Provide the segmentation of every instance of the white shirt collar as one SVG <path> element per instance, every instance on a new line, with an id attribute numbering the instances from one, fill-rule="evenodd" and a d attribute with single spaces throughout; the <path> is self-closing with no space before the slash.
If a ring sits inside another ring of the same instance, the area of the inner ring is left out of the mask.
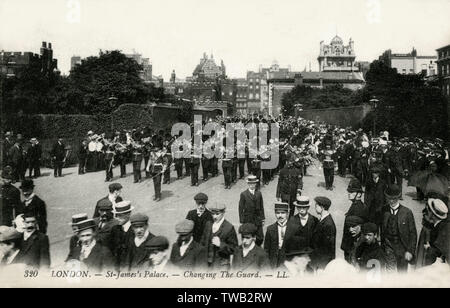
<path id="1" fill-rule="evenodd" d="M 124 224 L 123 223 L 122 227 L 124 231 L 124 232 L 128 232 L 129 228 L 130 230 L 131 224 L 130 220 L 129 220 Z"/>
<path id="2" fill-rule="evenodd" d="M 304 216 L 303 218 L 300 214 L 299 216 L 301 225 L 304 226 L 305 226 L 308 220 L 309 216 L 309 214 L 306 214 L 305 218 Z"/>
<path id="3" fill-rule="evenodd" d="M 251 250 L 255 247 L 255 242 L 253 242 L 247 249 L 243 247 L 243 256 L 246 257 Z"/>
<path id="4" fill-rule="evenodd" d="M 115 199 L 114 195 L 110 194 L 108 194 L 108 198 L 113 204 L 113 206 L 116 202 L 116 197 Z"/>
<path id="5" fill-rule="evenodd" d="M 25 205 L 27 205 L 31 202 L 35 195 L 33 192 L 29 197 L 24 199 Z"/>
<path id="6" fill-rule="evenodd" d="M 393 210 L 395 215 L 396 214 L 399 208 L 400 204 L 398 202 L 394 207 L 390 207 L 391 213 Z"/>
<path id="7" fill-rule="evenodd" d="M 145 242 L 150 233 L 148 229 L 145 232 L 144 236 L 141 239 L 135 236 L 134 242 L 136 246 L 136 247 L 140 247 L 141 244 Z"/>
<path id="8" fill-rule="evenodd" d="M 255 194 L 255 190 L 256 189 L 252 190 L 250 188 L 248 189 L 250 193 L 254 195 Z"/>
<path id="9" fill-rule="evenodd" d="M 27 241 L 33 234 L 36 230 L 35 230 L 32 232 L 31 233 L 25 230 L 24 233 L 24 240 Z"/>
<path id="10" fill-rule="evenodd" d="M 184 256 L 185 253 L 190 244 L 193 242 L 193 237 L 191 237 L 189 242 L 187 243 L 183 243 L 180 247 L 180 255 L 183 256 Z"/>
<path id="11" fill-rule="evenodd" d="M 216 222 L 213 223 L 212 228 L 213 233 L 216 233 L 218 231 L 225 219 L 225 217 L 223 217 L 220 221 Z"/>
<path id="12" fill-rule="evenodd" d="M 325 214 L 321 216 L 320 221 L 324 220 L 326 217 L 330 215 L 329 211 L 328 213 L 327 211 Z"/>
<path id="13" fill-rule="evenodd" d="M 96 245 L 96 241 L 95 239 L 87 246 L 82 246 L 81 251 L 81 257 L 83 260 L 89 257 L 90 254 L 92 250 L 95 246 Z"/>

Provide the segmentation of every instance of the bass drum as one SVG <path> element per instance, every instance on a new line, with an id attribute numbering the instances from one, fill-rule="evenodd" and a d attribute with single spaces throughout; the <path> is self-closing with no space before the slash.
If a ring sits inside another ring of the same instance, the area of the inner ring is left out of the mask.
<path id="1" fill-rule="evenodd" d="M 91 141 L 88 146 L 88 150 L 91 152 L 97 151 L 96 150 L 96 143 L 92 141 Z"/>

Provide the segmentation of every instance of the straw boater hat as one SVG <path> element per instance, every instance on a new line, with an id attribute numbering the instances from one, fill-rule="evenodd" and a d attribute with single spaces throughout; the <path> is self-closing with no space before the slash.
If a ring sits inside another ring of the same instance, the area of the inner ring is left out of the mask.
<path id="1" fill-rule="evenodd" d="M 96 224 L 94 220 L 92 219 L 88 219 L 83 221 L 82 221 L 77 224 L 78 230 L 76 231 L 80 232 L 89 229 L 96 230 Z"/>
<path id="2" fill-rule="evenodd" d="M 133 208 L 135 207 L 131 206 L 131 201 L 122 201 L 117 203 L 116 203 L 113 210 L 113 213 L 117 215 L 118 214 L 122 214 L 129 213 L 135 209 Z"/>
<path id="3" fill-rule="evenodd" d="M 448 209 L 446 205 L 442 200 L 430 198 L 427 203 L 428 205 L 428 207 L 435 216 L 442 220 L 443 220 L 447 219 L 448 215 Z"/>
<path id="4" fill-rule="evenodd" d="M 72 216 L 72 222 L 69 224 L 72 226 L 76 226 L 81 222 L 87 220 L 88 220 L 88 215 L 85 213 L 80 213 L 82 214 L 77 214 Z"/>
<path id="5" fill-rule="evenodd" d="M 296 201 L 293 202 L 294 206 L 299 207 L 309 207 L 310 205 L 310 200 L 308 196 L 299 196 Z"/>
<path id="6" fill-rule="evenodd" d="M 246 180 L 247 183 L 257 183 L 259 181 L 257 177 L 253 175 L 249 175 Z"/>

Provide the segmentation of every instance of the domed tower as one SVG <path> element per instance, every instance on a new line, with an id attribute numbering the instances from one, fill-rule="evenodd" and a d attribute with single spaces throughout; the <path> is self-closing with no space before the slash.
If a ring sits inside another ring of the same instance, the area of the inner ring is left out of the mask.
<path id="1" fill-rule="evenodd" d="M 354 42 L 350 38 L 349 45 L 345 46 L 343 42 L 342 38 L 336 35 L 327 46 L 325 43 L 324 45 L 323 40 L 320 45 L 320 53 L 318 59 L 320 72 L 325 71 L 345 71 L 351 72 L 356 71 L 359 69 L 353 65 L 356 57 L 354 51 Z"/>

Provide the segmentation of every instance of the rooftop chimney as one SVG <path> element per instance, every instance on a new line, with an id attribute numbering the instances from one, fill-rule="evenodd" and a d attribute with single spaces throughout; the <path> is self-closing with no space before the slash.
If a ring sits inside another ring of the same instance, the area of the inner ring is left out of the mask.
<path id="1" fill-rule="evenodd" d="M 47 44 L 44 40 L 42 43 L 42 48 L 47 48 Z"/>

